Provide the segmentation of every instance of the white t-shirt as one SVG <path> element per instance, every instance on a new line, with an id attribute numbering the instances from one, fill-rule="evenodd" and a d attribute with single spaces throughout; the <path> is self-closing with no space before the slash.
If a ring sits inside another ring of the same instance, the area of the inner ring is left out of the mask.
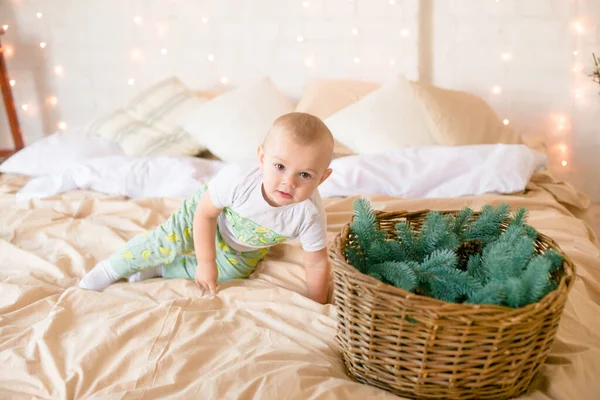
<path id="1" fill-rule="evenodd" d="M 223 209 L 217 220 L 219 232 L 228 245 L 239 252 L 253 251 L 259 248 L 266 248 L 290 239 L 299 239 L 304 250 L 312 252 L 321 250 L 327 246 L 326 215 L 317 189 L 310 198 L 301 202 L 278 207 L 273 207 L 264 199 L 262 191 L 262 173 L 258 167 L 248 171 L 237 165 L 231 165 L 223 168 L 211 181 L 208 185 L 208 190 L 213 203 L 218 208 Z"/>

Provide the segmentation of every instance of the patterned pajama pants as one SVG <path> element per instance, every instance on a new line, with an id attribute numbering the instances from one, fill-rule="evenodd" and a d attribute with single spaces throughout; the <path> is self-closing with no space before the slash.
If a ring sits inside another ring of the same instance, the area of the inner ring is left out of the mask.
<path id="1" fill-rule="evenodd" d="M 156 228 L 148 232 L 137 236 L 132 239 L 110 257 L 110 263 L 115 272 L 121 276 L 126 278 L 141 270 L 164 264 L 164 278 L 179 278 L 194 279 L 197 261 L 194 255 L 193 230 L 193 219 L 197 205 L 206 188 L 206 186 L 183 202 L 182 206 L 171 215 L 168 220 Z M 218 269 L 218 281 L 223 282 L 229 280 L 247 278 L 255 269 L 257 265 L 264 257 L 268 250 L 263 248 L 248 252 L 239 252 L 231 248 L 223 239 L 217 229 L 215 240 L 216 256 L 216 262 Z"/>

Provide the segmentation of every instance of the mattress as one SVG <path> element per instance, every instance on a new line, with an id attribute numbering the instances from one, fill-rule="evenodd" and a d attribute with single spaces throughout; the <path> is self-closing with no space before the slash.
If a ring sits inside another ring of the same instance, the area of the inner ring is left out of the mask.
<path id="1" fill-rule="evenodd" d="M 201 398 L 206 399 L 398 399 L 388 392 L 356 382 L 347 376 L 336 342 L 336 306 L 316 304 L 305 297 L 301 249 L 296 241 L 275 246 L 249 279 L 222 283 L 215 297 L 203 293 L 192 281 L 154 279 L 134 284 L 119 282 L 98 293 L 76 287 L 83 274 L 130 238 L 157 225 L 179 206 L 184 198 L 150 198 L 133 200 L 86 191 L 73 191 L 43 199 L 17 203 L 14 193 L 27 182 L 27 178 L 2 174 L 0 188 L 0 398 L 26 399 L 155 399 Z M 580 217 L 586 205 L 581 196 L 569 186 L 537 173 L 523 193 L 446 199 L 405 199 L 386 196 L 368 196 L 377 210 L 458 209 L 466 205 L 475 208 L 504 201 L 513 207 L 524 206 L 530 210 L 530 225 L 554 239 L 577 266 L 577 279 L 568 300 L 550 356 L 523 399 L 598 399 L 600 387 L 600 255 L 595 236 Z M 351 219 L 353 198 L 325 199 L 330 239 Z"/>

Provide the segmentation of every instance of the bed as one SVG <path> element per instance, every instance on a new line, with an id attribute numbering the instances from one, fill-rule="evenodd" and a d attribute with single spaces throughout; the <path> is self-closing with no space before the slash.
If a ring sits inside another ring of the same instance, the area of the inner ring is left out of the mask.
<path id="1" fill-rule="evenodd" d="M 174 398 L 237 399 L 397 399 L 393 394 L 355 382 L 347 376 L 336 343 L 336 305 L 320 305 L 304 297 L 302 250 L 297 242 L 276 245 L 249 279 L 223 283 L 216 297 L 203 293 L 192 281 L 154 279 L 133 284 L 119 282 L 100 292 L 78 289 L 77 283 L 85 273 L 128 239 L 159 224 L 182 203 L 183 196 L 126 196 L 78 187 L 43 197 L 18 198 L 18 192 L 34 178 L 5 172 L 0 178 L 0 398 L 70 399 Z M 571 292 L 551 354 L 524 399 L 597 399 L 600 387 L 600 252 L 596 238 L 581 218 L 588 204 L 584 196 L 544 171 L 533 172 L 522 191 L 506 194 L 487 194 L 456 197 L 416 198 L 364 193 L 378 210 L 458 209 L 466 205 L 478 210 L 483 205 L 507 202 L 511 207 L 524 206 L 530 210 L 530 224 L 556 241 L 576 265 L 578 277 Z M 333 196 L 325 198 L 330 241 L 352 215 L 352 202 L 358 196 Z"/>

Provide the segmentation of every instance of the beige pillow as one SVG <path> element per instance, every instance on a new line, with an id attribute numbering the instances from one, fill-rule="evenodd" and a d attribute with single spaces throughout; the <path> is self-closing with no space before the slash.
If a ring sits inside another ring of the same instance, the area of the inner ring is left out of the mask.
<path id="1" fill-rule="evenodd" d="M 490 144 L 496 143 L 523 144 L 521 137 L 509 127 L 502 122 L 489 104 L 476 95 L 461 91 L 445 89 L 417 82 L 410 82 L 416 98 L 422 106 L 434 129 L 439 140 L 439 144 L 452 146 L 457 145 Z"/>
<path id="2" fill-rule="evenodd" d="M 284 114 L 295 111 L 294 104 L 282 94 L 267 77 L 257 82 L 227 92 L 216 97 L 197 110 L 185 126 L 186 131 L 195 137 L 198 142 L 205 144 L 209 151 L 223 161 L 232 162 L 255 159 L 257 147 L 261 144 L 268 130 L 275 119 Z"/>
<path id="3" fill-rule="evenodd" d="M 410 84 L 401 74 L 394 82 L 386 84 L 367 95 L 359 101 L 341 110 L 324 121 L 332 132 L 335 138 L 346 145 L 358 154 L 367 154 L 382 153 L 399 148 L 415 146 L 435 145 L 439 142 L 435 129 Z"/>
<path id="4" fill-rule="evenodd" d="M 118 143 L 125 153 L 132 156 L 195 155 L 207 149 L 186 132 L 183 128 L 189 117 L 204 105 L 209 100 L 196 95 L 177 78 L 172 77 L 161 81 L 140 93 L 125 108 L 114 111 L 98 119 L 87 126 L 88 130 L 109 140 Z"/>
<path id="5" fill-rule="evenodd" d="M 377 89 L 380 85 L 376 83 L 359 81 L 343 80 L 314 80 L 310 82 L 305 86 L 300 100 L 295 111 L 308 113 L 323 119 L 327 118 L 342 109 L 356 102 L 369 93 Z M 337 140 L 335 140 L 334 147 L 334 158 L 355 154 L 352 150 Z"/>
<path id="6" fill-rule="evenodd" d="M 344 108 L 358 101 L 368 94 L 380 87 L 380 84 L 369 82 L 345 80 L 315 80 L 310 82 L 305 86 L 300 100 L 296 108 L 297 112 L 305 112 L 316 116 L 322 119 L 325 119 Z"/>

